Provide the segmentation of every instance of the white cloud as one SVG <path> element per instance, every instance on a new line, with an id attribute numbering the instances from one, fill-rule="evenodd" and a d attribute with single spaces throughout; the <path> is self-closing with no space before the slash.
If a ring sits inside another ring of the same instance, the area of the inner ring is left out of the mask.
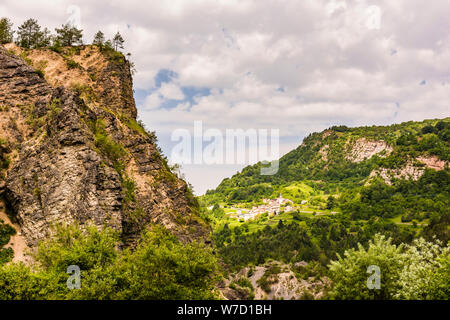
<path id="1" fill-rule="evenodd" d="M 184 94 L 180 88 L 180 87 L 175 84 L 171 82 L 169 83 L 163 83 L 160 88 L 159 92 L 165 99 L 180 100 L 184 100 L 185 97 Z"/>
<path id="2" fill-rule="evenodd" d="M 164 101 L 163 97 L 158 93 L 158 91 L 147 96 L 144 103 L 144 107 L 148 110 L 157 109 L 161 106 Z"/>
<path id="3" fill-rule="evenodd" d="M 97 30 L 102 29 L 109 38 L 119 29 L 126 39 L 126 52 L 131 52 L 138 71 L 134 80 L 135 88 L 152 92 L 143 103 L 141 116 L 152 130 L 156 130 L 164 150 L 170 155 L 170 133 L 176 128 L 191 128 L 194 120 L 203 120 L 206 126 L 220 128 L 281 128 L 282 149 L 286 151 L 298 145 L 305 134 L 336 124 L 360 125 L 383 124 L 401 121 L 450 116 L 450 25 L 448 0 L 434 0 L 432 6 L 421 0 L 374 1 L 364 0 L 335 1 L 325 0 L 283 0 L 279 1 L 261 0 L 182 0 L 166 1 L 114 0 L 93 2 L 88 0 L 32 1 L 3 0 L 0 9 L 1 14 L 11 17 L 16 26 L 29 17 L 36 17 L 44 25 L 53 28 L 65 22 L 69 17 L 65 12 L 71 3 L 81 8 L 81 21 L 86 41 L 90 41 Z M 190 172 L 198 192 L 217 183 L 216 169 L 224 176 L 224 170 L 211 167 Z M 195 98 L 192 107 L 186 99 L 181 87 L 208 87 L 211 95 Z M 173 81 L 156 88 L 155 77 L 161 69 L 171 70 L 179 76 Z M 169 109 L 162 107 L 167 100 L 180 100 L 180 104 Z M 425 79 L 426 85 L 419 85 Z"/>

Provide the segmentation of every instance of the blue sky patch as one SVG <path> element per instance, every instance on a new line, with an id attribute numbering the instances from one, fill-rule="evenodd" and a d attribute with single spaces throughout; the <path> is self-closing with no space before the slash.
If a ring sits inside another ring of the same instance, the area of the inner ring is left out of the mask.
<path id="1" fill-rule="evenodd" d="M 157 74 L 155 77 L 155 85 L 157 88 L 161 87 L 161 84 L 164 83 L 168 83 L 174 81 L 172 80 L 178 78 L 178 74 L 175 72 L 171 70 L 167 69 L 161 69 Z"/>
<path id="2" fill-rule="evenodd" d="M 178 74 L 172 70 L 166 69 L 160 69 L 154 79 L 155 81 L 155 87 L 147 89 L 136 89 L 134 93 L 135 101 L 138 106 L 143 106 L 145 102 L 146 97 L 159 89 L 163 83 L 169 83 L 178 78 Z M 191 105 L 195 105 L 195 98 L 205 96 L 209 96 L 211 93 L 211 89 L 207 87 L 181 86 L 180 88 L 185 96 L 185 99 L 181 100 L 167 99 L 162 103 L 160 107 L 170 109 L 176 107 L 178 104 L 187 102 Z"/>

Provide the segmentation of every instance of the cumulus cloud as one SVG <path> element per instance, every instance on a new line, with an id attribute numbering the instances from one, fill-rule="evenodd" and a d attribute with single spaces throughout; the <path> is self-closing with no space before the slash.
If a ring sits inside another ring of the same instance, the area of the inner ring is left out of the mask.
<path id="1" fill-rule="evenodd" d="M 359 125 L 386 124 L 395 122 L 450 116 L 450 20 L 448 14 L 450 7 L 448 0 L 435 0 L 432 5 L 420 0 L 377 1 L 361 0 L 279 0 L 184 0 L 162 1 L 118 0 L 88 1 L 62 0 L 58 1 L 4 0 L 0 5 L 0 14 L 11 18 L 16 26 L 29 17 L 37 17 L 42 25 L 54 28 L 70 18 L 67 13 L 69 6 L 74 5 L 80 8 L 80 22 L 84 31 L 86 42 L 90 42 L 95 32 L 101 28 L 109 38 L 119 29 L 126 40 L 126 52 L 131 52 L 138 71 L 134 80 L 135 89 L 146 93 L 139 103 L 140 116 L 152 130 L 156 130 L 163 149 L 169 155 L 171 150 L 170 134 L 177 128 L 192 129 L 194 120 L 203 120 L 206 128 L 280 128 L 281 148 L 283 153 L 297 146 L 304 135 L 336 124 Z M 226 169 L 209 168 L 186 170 L 187 178 L 193 180 L 199 192 L 215 186 L 217 179 L 214 169 L 224 177 Z M 162 81 L 158 77 L 162 70 L 169 70 L 173 75 Z M 231 168 L 230 175 L 237 169 Z"/>
<path id="2" fill-rule="evenodd" d="M 144 106 L 147 110 L 157 109 L 161 106 L 164 101 L 163 97 L 157 92 L 154 92 L 146 97 L 145 99 Z"/>
<path id="3" fill-rule="evenodd" d="M 171 100 L 184 100 L 185 97 L 183 92 L 182 91 L 179 86 L 178 86 L 173 83 L 162 83 L 160 90 L 159 88 L 159 93 L 165 98 Z"/>

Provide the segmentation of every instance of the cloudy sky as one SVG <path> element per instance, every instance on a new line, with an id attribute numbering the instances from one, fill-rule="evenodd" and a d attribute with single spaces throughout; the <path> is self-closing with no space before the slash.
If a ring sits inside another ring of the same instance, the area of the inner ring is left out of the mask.
<path id="1" fill-rule="evenodd" d="M 134 81 L 135 95 L 140 117 L 150 129 L 156 131 L 163 151 L 170 157 L 174 142 L 170 139 L 175 129 L 193 130 L 194 121 L 203 121 L 204 128 L 231 129 L 237 128 L 280 129 L 280 155 L 299 145 L 306 134 L 334 125 L 372 125 L 450 116 L 450 0 L 378 0 L 301 0 L 105 0 L 101 1 L 29 0 L 0 0 L 0 16 L 7 16 L 17 25 L 30 17 L 38 19 L 41 25 L 52 29 L 69 20 L 81 26 L 87 43 L 91 41 L 95 32 L 101 28 L 109 38 L 119 30 L 126 40 L 125 52 L 130 52 L 137 69 Z M 244 165 L 183 165 L 183 171 L 198 195 L 215 186 L 225 177 L 231 176 Z"/>

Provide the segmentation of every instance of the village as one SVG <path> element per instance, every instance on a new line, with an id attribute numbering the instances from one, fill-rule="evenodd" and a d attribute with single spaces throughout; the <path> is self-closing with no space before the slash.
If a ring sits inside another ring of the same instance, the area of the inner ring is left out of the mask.
<path id="1" fill-rule="evenodd" d="M 305 199 L 297 199 L 297 203 L 291 200 L 283 197 L 281 192 L 278 198 L 272 199 L 265 198 L 261 200 L 262 204 L 255 204 L 251 208 L 245 204 L 237 204 L 229 206 L 225 205 L 221 206 L 227 218 L 235 219 L 241 222 L 246 222 L 250 220 L 254 220 L 266 214 L 269 217 L 274 217 L 286 213 L 300 213 L 308 215 L 319 215 L 336 214 L 336 211 L 327 210 L 325 207 L 325 203 L 319 203 L 310 204 L 310 201 Z M 206 208 L 211 211 L 214 206 L 212 205 Z"/>
<path id="2" fill-rule="evenodd" d="M 236 208 L 236 217 L 238 220 L 242 220 L 246 221 L 252 219 L 261 214 L 266 213 L 270 216 L 278 215 L 282 212 L 290 212 L 294 210 L 293 203 L 291 200 L 282 197 L 282 193 L 278 198 L 274 199 L 263 199 L 263 205 L 253 206 L 252 209 L 248 210 L 240 208 Z M 302 204 L 307 203 L 305 199 Z"/>

